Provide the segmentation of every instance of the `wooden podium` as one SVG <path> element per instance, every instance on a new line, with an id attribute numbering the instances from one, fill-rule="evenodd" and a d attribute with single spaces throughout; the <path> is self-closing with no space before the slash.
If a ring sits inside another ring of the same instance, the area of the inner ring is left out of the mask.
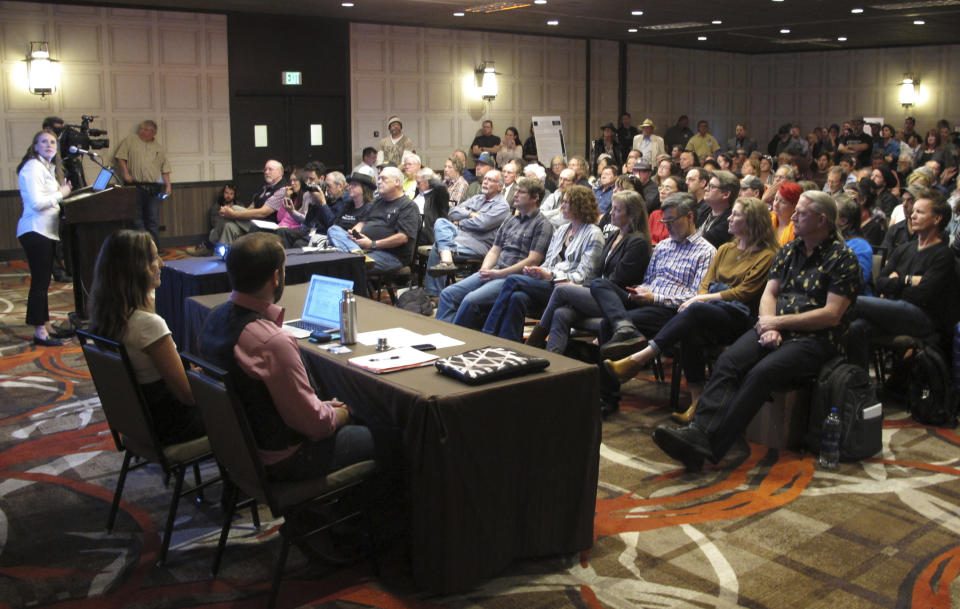
<path id="1" fill-rule="evenodd" d="M 74 279 L 74 292 L 76 312 L 83 319 L 87 319 L 87 301 L 92 282 L 94 266 L 101 246 L 106 237 L 117 230 L 132 225 L 137 215 L 137 196 L 135 187 L 114 187 L 97 192 L 86 188 L 76 191 L 62 201 L 62 214 L 66 222 L 62 232 L 65 239 L 65 252 L 69 258 Z"/>

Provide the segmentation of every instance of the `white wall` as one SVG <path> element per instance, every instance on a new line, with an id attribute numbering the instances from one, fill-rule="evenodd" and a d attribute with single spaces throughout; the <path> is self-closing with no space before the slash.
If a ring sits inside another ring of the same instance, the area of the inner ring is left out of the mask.
<path id="1" fill-rule="evenodd" d="M 111 144 L 107 158 L 122 138 L 133 132 L 140 120 L 153 119 L 160 125 L 158 138 L 165 146 L 171 161 L 173 182 L 229 179 L 231 175 L 226 18 L 222 15 L 0 1 L 0 59 L 3 77 L 0 81 L 0 122 L 4 136 L 0 146 L 0 190 L 17 188 L 15 168 L 45 116 L 58 115 L 70 123 L 79 123 L 81 113 L 99 116 L 91 126 L 108 130 Z M 61 90 L 44 98 L 29 94 L 14 78 L 15 65 L 24 59 L 29 41 L 46 40 L 50 45 L 51 56 L 62 63 Z M 88 181 L 96 175 L 95 166 L 86 166 Z"/>
<path id="2" fill-rule="evenodd" d="M 495 133 L 501 137 L 508 126 L 517 126 L 523 140 L 527 137 L 531 115 L 561 115 L 569 149 L 581 155 L 585 144 L 583 137 L 586 93 L 585 41 L 581 40 L 466 31 L 362 24 L 351 24 L 351 49 L 353 162 L 358 163 L 363 146 L 377 146 L 376 130 L 382 138 L 386 133 L 386 119 L 395 114 L 403 120 L 404 131 L 412 140 L 427 166 L 442 170 L 444 161 L 457 148 L 467 150 L 483 120 L 493 120 Z M 487 103 L 468 98 L 461 85 L 464 74 L 471 74 L 483 60 L 496 61 L 500 91 L 495 101 Z"/>

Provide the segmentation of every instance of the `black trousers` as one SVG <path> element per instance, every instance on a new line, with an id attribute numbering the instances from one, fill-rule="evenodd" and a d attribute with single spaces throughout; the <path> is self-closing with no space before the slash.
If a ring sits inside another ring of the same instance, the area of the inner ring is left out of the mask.
<path id="1" fill-rule="evenodd" d="M 718 460 L 723 457 L 774 390 L 789 386 L 791 382 L 816 375 L 823 364 L 835 355 L 835 350 L 826 341 L 811 337 L 792 338 L 774 349 L 760 346 L 757 331 L 751 328 L 720 356 L 699 400 L 693 423 L 708 435 L 714 455 Z"/>
<path id="2" fill-rule="evenodd" d="M 27 259 L 31 274 L 31 282 L 28 294 L 26 317 L 26 324 L 33 326 L 40 326 L 49 321 L 48 290 L 51 281 L 56 241 L 32 231 L 18 237 Z"/>

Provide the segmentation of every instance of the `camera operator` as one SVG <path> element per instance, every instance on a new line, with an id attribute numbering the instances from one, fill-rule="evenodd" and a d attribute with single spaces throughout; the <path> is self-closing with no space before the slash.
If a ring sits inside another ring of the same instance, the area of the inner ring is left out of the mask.
<path id="1" fill-rule="evenodd" d="M 138 216 L 135 225 L 151 234 L 155 243 L 158 243 L 159 215 L 160 203 L 171 194 L 170 168 L 165 151 L 155 139 L 158 128 L 153 120 L 144 120 L 139 126 L 137 134 L 126 137 L 119 145 L 114 155 L 124 183 L 137 185 Z"/>

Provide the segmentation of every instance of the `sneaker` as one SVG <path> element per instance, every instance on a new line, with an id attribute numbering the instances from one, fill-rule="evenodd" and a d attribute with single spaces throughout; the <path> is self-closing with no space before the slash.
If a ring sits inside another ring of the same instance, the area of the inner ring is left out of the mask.
<path id="1" fill-rule="evenodd" d="M 440 262 L 440 263 L 429 268 L 428 271 L 429 275 L 433 277 L 440 277 L 448 275 L 457 271 L 457 266 L 451 262 Z"/>
<path id="2" fill-rule="evenodd" d="M 201 257 L 213 256 L 213 251 L 209 248 L 202 244 L 200 245 L 186 248 L 185 253 L 190 256 Z"/>

